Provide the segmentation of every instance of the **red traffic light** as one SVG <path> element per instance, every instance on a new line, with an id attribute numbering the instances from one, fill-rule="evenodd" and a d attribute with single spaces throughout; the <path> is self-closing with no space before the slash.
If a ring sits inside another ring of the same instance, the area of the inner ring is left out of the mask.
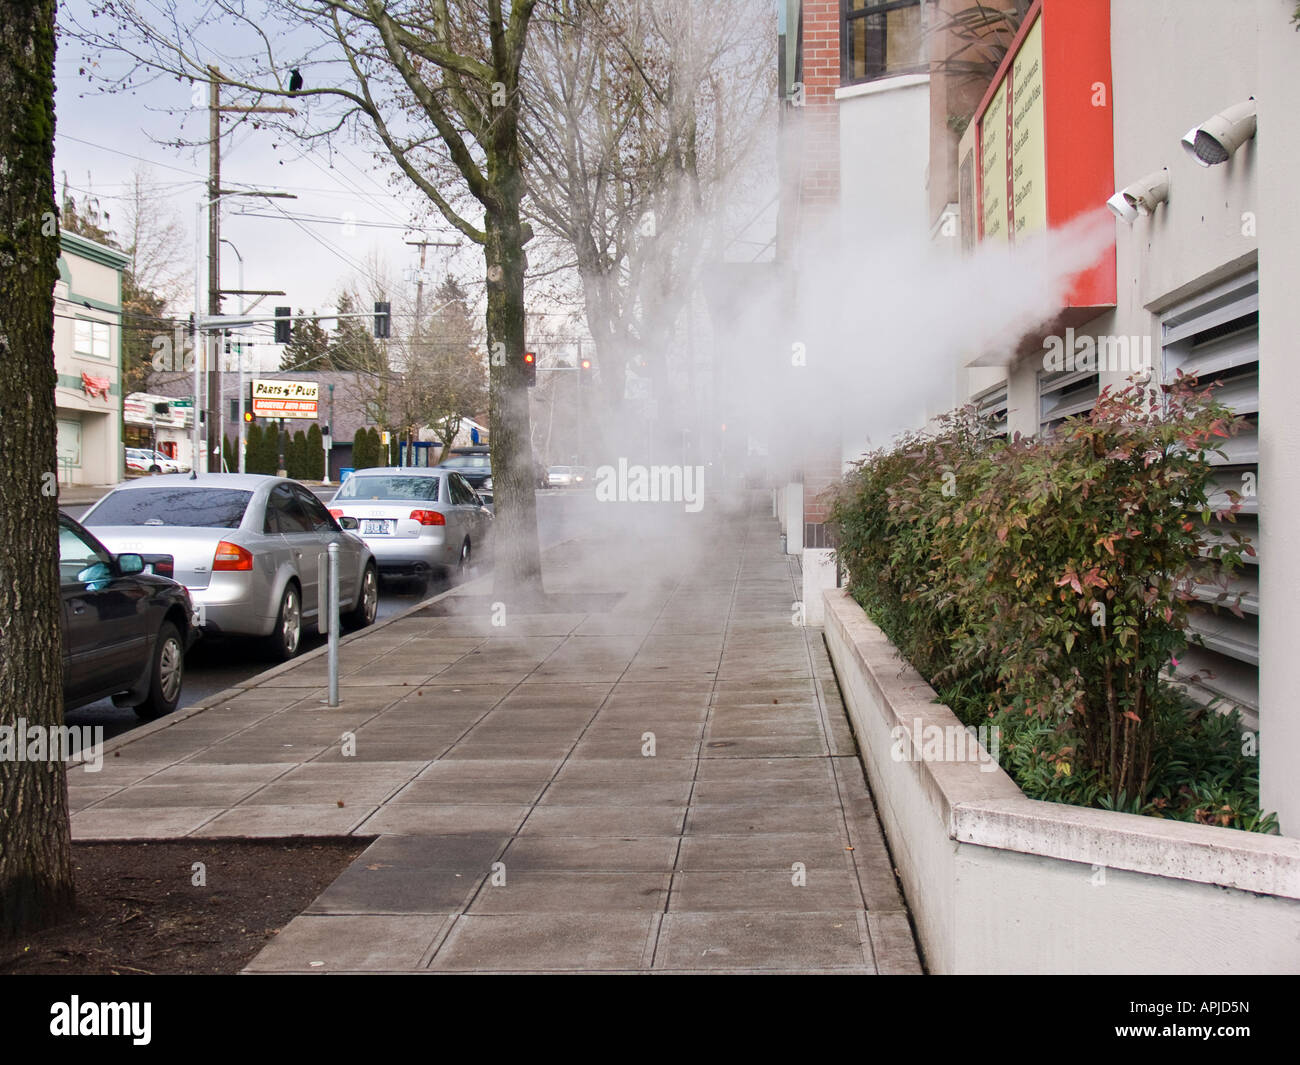
<path id="1" fill-rule="evenodd" d="M 583 359 L 580 363 L 581 369 L 585 371 L 591 369 L 591 359 Z"/>
<path id="2" fill-rule="evenodd" d="M 524 360 L 525 364 L 531 364 L 535 362 L 535 354 L 531 352 L 524 352 Z"/>

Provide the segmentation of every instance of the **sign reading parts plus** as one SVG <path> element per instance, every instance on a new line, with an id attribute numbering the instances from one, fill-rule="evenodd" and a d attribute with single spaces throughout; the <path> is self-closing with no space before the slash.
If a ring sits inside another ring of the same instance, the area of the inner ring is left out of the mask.
<path id="1" fill-rule="evenodd" d="M 269 380 L 261 379 L 252 381 L 252 415 L 257 418 L 280 419 L 318 419 L 319 384 L 313 382 L 298 382 L 283 380 Z"/>

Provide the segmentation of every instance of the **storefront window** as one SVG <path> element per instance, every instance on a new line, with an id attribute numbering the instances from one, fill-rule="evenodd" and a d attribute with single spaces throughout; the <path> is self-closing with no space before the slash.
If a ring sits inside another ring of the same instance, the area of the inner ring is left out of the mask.
<path id="1" fill-rule="evenodd" d="M 922 12 L 919 0 L 841 0 L 841 43 L 843 72 L 842 81 L 847 84 L 872 80 L 898 74 L 926 70 L 922 27 Z"/>

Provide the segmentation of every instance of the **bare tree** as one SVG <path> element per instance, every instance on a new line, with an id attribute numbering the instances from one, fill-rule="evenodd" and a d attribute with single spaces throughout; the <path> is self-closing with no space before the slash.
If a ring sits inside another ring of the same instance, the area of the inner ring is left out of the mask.
<path id="1" fill-rule="evenodd" d="M 7 456 L 8 474 L 0 480 L 0 721 L 10 744 L 0 766 L 0 937 L 54 923 L 70 910 L 75 900 L 65 768 L 56 756 L 30 759 L 14 751 L 20 721 L 30 737 L 62 725 L 63 711 L 55 429 L 55 375 L 52 362 L 54 299 L 60 251 L 53 181 L 55 6 L 53 0 L 4 0 L 0 5 L 0 155 L 5 175 L 0 187 L 0 418 L 0 454 Z"/>
<path id="2" fill-rule="evenodd" d="M 158 73 L 204 82 L 214 78 L 224 90 L 256 103 L 292 96 L 305 112 L 280 124 L 299 139 L 326 138 L 345 127 L 373 138 L 401 173 L 455 229 L 483 248 L 487 284 L 486 333 L 492 357 L 490 379 L 494 474 L 498 504 L 496 571 L 498 592 L 528 595 L 542 591 L 529 436 L 529 412 L 523 366 L 525 245 L 532 233 L 520 214 L 525 188 L 520 131 L 520 66 L 537 0 L 323 0 L 319 2 L 215 0 L 190 22 L 182 24 L 172 3 L 103 0 L 91 6 L 99 19 L 68 18 L 63 29 L 93 50 L 126 54 L 133 70 L 108 86 L 119 90 Z M 223 57 L 218 72 L 207 41 L 219 23 L 223 50 L 232 54 L 246 44 L 241 58 Z M 298 71 L 304 84 L 290 86 L 289 71 Z"/>
<path id="3" fill-rule="evenodd" d="M 156 295 L 166 305 L 172 305 L 185 296 L 193 264 L 186 260 L 190 239 L 176 215 L 168 209 L 159 193 L 160 187 L 147 166 L 141 163 L 134 169 L 126 195 L 124 218 L 120 240 L 130 259 L 129 271 L 136 288 Z"/>
<path id="4" fill-rule="evenodd" d="M 629 369 L 653 380 L 658 394 L 666 392 L 671 339 L 697 287 L 701 262 L 721 254 L 727 210 L 772 110 L 775 36 L 761 31 L 768 9 L 749 0 L 719 0 L 706 6 L 683 0 L 569 0 L 533 34 L 525 67 L 527 115 L 524 125 L 531 215 L 569 250 L 581 281 L 587 322 L 595 342 L 603 409 L 617 419 Z"/>

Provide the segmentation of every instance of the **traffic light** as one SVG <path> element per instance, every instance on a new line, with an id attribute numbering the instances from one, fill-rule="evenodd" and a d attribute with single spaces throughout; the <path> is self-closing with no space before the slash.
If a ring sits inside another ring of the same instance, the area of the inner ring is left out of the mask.
<path id="1" fill-rule="evenodd" d="M 280 307 L 275 307 L 274 342 L 278 344 L 288 344 L 291 340 L 292 319 L 291 321 L 292 307 Z"/>
<path id="2" fill-rule="evenodd" d="M 251 423 L 255 421 L 254 416 L 252 412 L 246 409 L 243 416 L 245 423 Z"/>
<path id="3" fill-rule="evenodd" d="M 536 383 L 536 356 L 534 352 L 527 351 L 523 353 L 523 361 L 525 373 L 525 378 L 527 387 L 533 387 Z"/>
<path id="4" fill-rule="evenodd" d="M 391 306 L 389 302 L 377 301 L 374 304 L 374 328 L 373 332 L 376 339 L 390 339 L 391 315 Z"/>
<path id="5" fill-rule="evenodd" d="M 583 358 L 578 361 L 579 377 L 579 385 L 584 388 L 588 386 L 592 379 L 592 361 L 588 358 Z"/>

